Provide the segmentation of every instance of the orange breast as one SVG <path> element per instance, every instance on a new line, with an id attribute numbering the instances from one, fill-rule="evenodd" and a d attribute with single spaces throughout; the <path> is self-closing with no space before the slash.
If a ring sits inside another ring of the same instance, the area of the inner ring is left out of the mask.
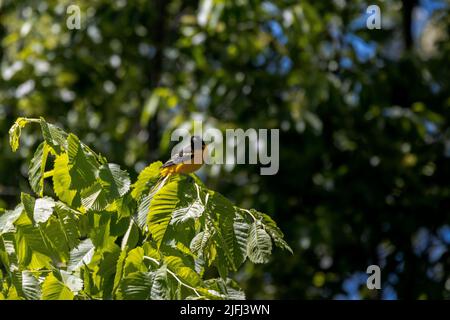
<path id="1" fill-rule="evenodd" d="M 161 175 L 164 176 L 174 173 L 191 173 L 196 171 L 203 165 L 201 164 L 192 164 L 183 163 L 179 164 L 164 168 L 161 171 Z"/>

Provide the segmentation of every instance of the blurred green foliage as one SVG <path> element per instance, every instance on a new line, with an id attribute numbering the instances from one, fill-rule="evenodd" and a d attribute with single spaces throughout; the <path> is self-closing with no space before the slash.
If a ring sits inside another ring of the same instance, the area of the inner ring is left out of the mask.
<path id="1" fill-rule="evenodd" d="M 81 30 L 68 30 L 66 9 L 73 1 L 48 1 L 2 0 L 0 4 L 0 129 L 2 133 L 0 169 L 0 207 L 9 208 L 18 201 L 20 190 L 27 191 L 27 164 L 38 141 L 38 135 L 25 131 L 20 154 L 12 154 L 8 147 L 7 130 L 18 116 L 45 118 L 76 134 L 85 142 L 135 175 L 151 161 L 166 158 L 170 152 L 170 132 L 180 126 L 189 127 L 196 118 L 217 128 L 281 128 L 279 174 L 272 176 L 260 176 L 258 166 L 240 165 L 231 169 L 208 167 L 203 172 L 204 182 L 244 207 L 254 207 L 273 214 L 296 254 L 289 256 L 277 253 L 269 264 L 262 266 L 246 265 L 243 272 L 236 275 L 249 298 L 450 298 L 449 262 L 450 154 L 450 81 L 449 5 L 442 1 L 409 1 L 387 0 L 380 3 L 383 27 L 380 31 L 365 28 L 366 1 L 311 1 L 209 0 L 199 1 L 159 0 L 77 1 L 81 11 Z M 365 290 L 364 271 L 371 263 L 382 266 L 382 291 Z M 427 17 L 421 27 L 419 17 Z"/>

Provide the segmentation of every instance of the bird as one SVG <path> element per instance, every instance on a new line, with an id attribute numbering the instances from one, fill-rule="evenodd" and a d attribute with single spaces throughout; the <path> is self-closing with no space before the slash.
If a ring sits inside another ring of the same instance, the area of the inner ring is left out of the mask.
<path id="1" fill-rule="evenodd" d="M 198 136 L 192 136 L 190 140 L 190 144 L 174 155 L 161 166 L 158 180 L 150 190 L 149 197 L 152 198 L 162 189 L 171 175 L 176 174 L 187 174 L 195 172 L 203 166 L 203 159 L 206 149 L 206 143 Z"/>
<path id="2" fill-rule="evenodd" d="M 207 148 L 206 144 L 201 137 L 195 135 L 190 138 L 190 145 L 185 147 L 179 152 L 174 155 L 167 161 L 162 165 L 160 173 L 162 177 L 166 177 L 171 174 L 185 174 L 192 173 L 198 170 L 202 167 L 203 163 L 204 156 Z"/>

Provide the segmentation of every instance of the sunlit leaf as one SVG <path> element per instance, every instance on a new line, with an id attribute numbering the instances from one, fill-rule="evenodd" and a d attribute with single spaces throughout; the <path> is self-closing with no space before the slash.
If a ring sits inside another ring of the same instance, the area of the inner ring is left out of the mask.
<path id="1" fill-rule="evenodd" d="M 271 239 L 268 233 L 259 225 L 255 222 L 250 226 L 248 242 L 247 249 L 247 253 L 250 260 L 255 263 L 268 263 L 269 259 L 272 249 L 272 244 Z"/>
<path id="2" fill-rule="evenodd" d="M 69 271 L 73 271 L 78 269 L 84 265 L 89 264 L 94 254 L 95 248 L 91 240 L 89 239 L 85 239 L 75 248 L 70 252 L 70 258 L 67 269 Z"/>
<path id="3" fill-rule="evenodd" d="M 136 182 L 133 184 L 132 189 L 133 189 L 131 193 L 134 199 L 139 200 L 145 191 L 149 190 L 151 186 L 153 186 L 158 179 L 160 174 L 160 169 L 163 163 L 159 161 L 151 164 L 144 169 L 140 172 Z"/>
<path id="4" fill-rule="evenodd" d="M 131 183 L 127 172 L 120 169 L 120 166 L 115 164 L 105 164 L 100 167 L 99 172 L 100 183 L 108 192 L 110 197 L 115 198 L 121 197 L 128 192 Z"/>
<path id="5" fill-rule="evenodd" d="M 70 170 L 69 159 L 67 153 L 62 153 L 64 154 L 58 155 L 57 154 L 54 164 L 53 185 L 55 193 L 60 200 L 69 205 L 72 205 L 74 199 L 77 193 L 76 190 L 71 189 L 72 181 L 70 174 Z"/>
<path id="6" fill-rule="evenodd" d="M 39 282 L 37 278 L 29 271 L 23 271 L 22 274 L 22 291 L 26 299 L 31 300 L 39 300 L 41 296 L 41 290 Z"/>
<path id="7" fill-rule="evenodd" d="M 155 195 L 151 201 L 149 211 L 147 218 L 147 222 L 148 228 L 151 233 L 153 238 L 156 242 L 159 247 L 163 239 L 167 229 L 167 227 L 172 217 L 172 214 L 176 207 L 179 200 L 178 195 L 178 189 L 179 185 L 178 181 L 172 181 L 163 186 L 159 192 Z"/>
<path id="8" fill-rule="evenodd" d="M 59 280 L 51 273 L 45 279 L 42 286 L 42 300 L 73 300 L 74 296 L 73 292 L 71 291 L 69 287 Z"/>
<path id="9" fill-rule="evenodd" d="M 151 295 L 151 289 L 154 275 L 150 272 L 137 272 L 130 274 L 122 280 L 121 289 L 123 296 L 124 300 L 146 300 L 150 299 Z"/>
<path id="10" fill-rule="evenodd" d="M 14 223 L 19 217 L 22 213 L 24 209 L 23 205 L 19 203 L 14 210 L 8 210 L 1 214 L 0 215 L 0 235 L 1 235 L 10 231 L 13 229 L 13 225 Z"/>
<path id="11" fill-rule="evenodd" d="M 36 199 L 34 208 L 34 212 L 33 217 L 35 222 L 38 223 L 43 223 L 47 221 L 52 214 L 55 206 L 55 203 L 53 199 L 49 197 L 44 197 L 46 198 L 42 198 Z"/>
<path id="12" fill-rule="evenodd" d="M 21 133 L 21 129 L 29 122 L 27 119 L 23 118 L 18 118 L 12 126 L 9 131 L 10 145 L 13 152 L 17 151 L 19 145 Z"/>
<path id="13" fill-rule="evenodd" d="M 46 142 L 44 140 L 38 147 L 30 163 L 29 170 L 29 179 L 30 185 L 35 193 L 39 196 L 43 197 L 44 181 L 44 174 L 48 155 L 50 150 Z"/>

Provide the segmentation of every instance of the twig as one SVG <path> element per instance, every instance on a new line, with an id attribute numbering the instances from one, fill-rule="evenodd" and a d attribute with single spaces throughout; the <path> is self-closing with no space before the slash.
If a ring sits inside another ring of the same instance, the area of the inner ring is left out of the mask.
<path id="1" fill-rule="evenodd" d="M 202 297 L 201 296 L 195 288 L 181 281 L 174 272 L 173 272 L 168 268 L 167 267 L 167 272 L 173 276 L 177 281 L 179 283 L 187 288 L 188 288 L 194 291 L 198 297 Z M 148 256 L 144 256 L 144 259 L 147 259 L 152 261 L 155 263 L 159 266 L 160 266 L 160 262 L 156 259 Z"/>

